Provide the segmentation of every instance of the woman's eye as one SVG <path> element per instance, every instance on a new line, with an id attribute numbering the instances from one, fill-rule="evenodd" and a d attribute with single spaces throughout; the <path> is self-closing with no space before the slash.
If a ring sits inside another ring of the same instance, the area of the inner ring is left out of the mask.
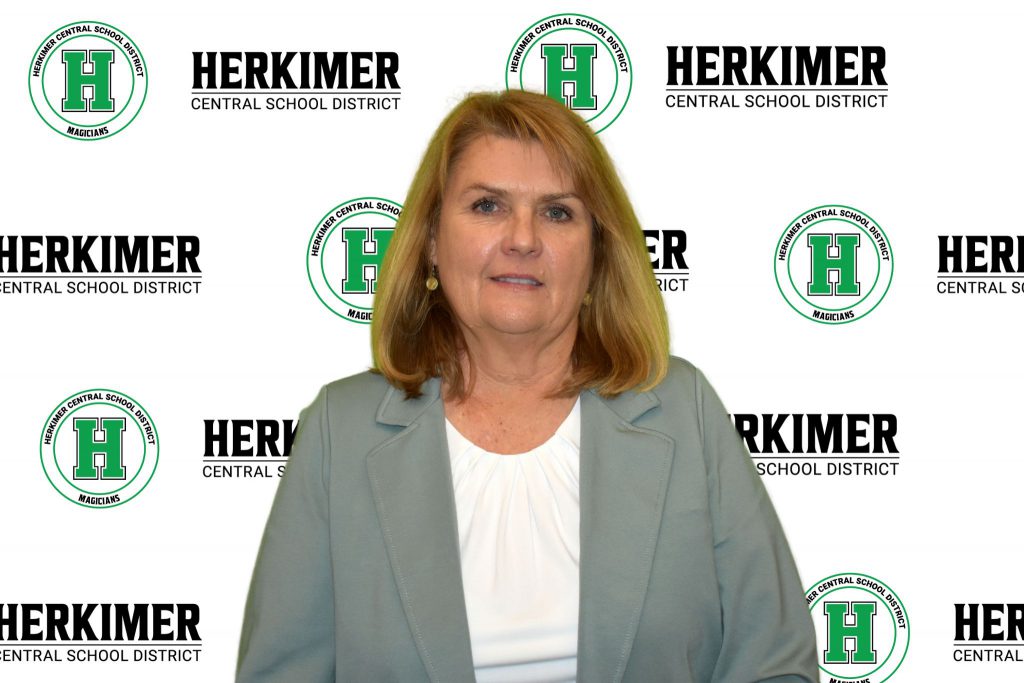
<path id="1" fill-rule="evenodd" d="M 496 202 L 491 199 L 482 199 L 473 204 L 473 209 L 484 213 L 494 213 L 498 207 Z"/>
<path id="2" fill-rule="evenodd" d="M 572 216 L 571 212 L 564 207 L 558 206 L 554 206 L 549 208 L 547 212 L 549 217 L 554 220 L 559 222 L 571 220 Z"/>

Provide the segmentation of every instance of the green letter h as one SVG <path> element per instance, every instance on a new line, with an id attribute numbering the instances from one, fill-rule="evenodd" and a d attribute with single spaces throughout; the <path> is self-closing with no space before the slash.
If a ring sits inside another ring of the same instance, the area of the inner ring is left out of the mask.
<path id="1" fill-rule="evenodd" d="M 393 228 L 345 228 L 342 232 L 342 239 L 345 245 L 346 255 L 346 270 L 342 288 L 343 293 L 369 293 L 376 291 L 376 278 L 370 278 L 368 283 L 365 271 L 366 266 L 373 266 L 378 272 L 393 234 Z M 368 253 L 366 247 L 375 244 L 376 248 L 373 253 Z M 372 233 L 372 243 L 369 237 Z"/>
<path id="2" fill-rule="evenodd" d="M 573 44 L 568 46 L 560 44 L 547 44 L 542 46 L 542 54 L 545 64 L 545 95 L 564 103 L 571 109 L 597 109 L 593 91 L 593 65 L 596 54 L 596 44 Z M 572 70 L 566 70 L 562 64 L 567 52 L 567 48 L 571 49 L 575 64 Z M 566 97 L 563 86 L 570 81 L 574 86 L 572 95 Z"/>
<path id="3" fill-rule="evenodd" d="M 808 286 L 808 295 L 836 295 L 859 296 L 860 286 L 857 280 L 857 250 L 860 239 L 859 234 L 812 234 L 807 237 L 811 255 L 811 280 Z M 834 290 L 827 276 L 830 270 L 838 270 L 838 281 Z M 839 255 L 833 258 L 829 256 L 829 249 L 834 239 Z"/>
<path id="4" fill-rule="evenodd" d="M 875 613 L 875 602 L 824 602 L 824 612 L 827 618 L 827 649 L 824 654 L 825 663 L 875 663 L 877 654 L 873 648 L 873 617 Z M 844 643 L 848 637 L 854 639 L 854 646 L 852 662 Z M 852 605 L 854 620 L 853 625 L 847 625 L 846 616 Z"/>
<path id="5" fill-rule="evenodd" d="M 74 479 L 125 479 L 126 475 L 122 460 L 122 437 L 126 427 L 126 419 L 122 418 L 104 418 L 100 420 L 94 418 L 74 418 L 73 425 L 77 438 L 77 460 L 73 475 Z M 104 464 L 102 473 L 98 472 L 95 463 L 95 457 L 98 453 L 104 455 Z M 105 435 L 105 441 L 96 441 L 95 432 L 100 421 Z"/>
<path id="6" fill-rule="evenodd" d="M 62 100 L 62 109 L 66 112 L 113 112 L 114 102 L 110 95 L 110 65 L 114 60 L 114 50 L 91 50 L 87 52 L 83 50 L 62 50 L 62 59 L 65 65 L 66 96 Z M 92 87 L 92 98 L 87 102 L 84 97 L 84 89 L 87 85 Z M 92 73 L 85 73 L 83 65 L 87 62 L 92 65 Z"/>

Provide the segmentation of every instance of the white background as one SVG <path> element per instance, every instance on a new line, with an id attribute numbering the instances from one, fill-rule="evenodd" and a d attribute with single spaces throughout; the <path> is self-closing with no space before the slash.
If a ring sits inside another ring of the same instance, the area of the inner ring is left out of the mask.
<path id="1" fill-rule="evenodd" d="M 954 664 L 953 602 L 1021 602 L 1019 387 L 1024 376 L 1020 347 L 1021 296 L 943 296 L 936 293 L 937 234 L 1024 234 L 1016 203 L 1021 185 L 1020 13 L 998 3 L 832 3 L 833 11 L 815 2 L 737 3 L 711 10 L 681 3 L 655 11 L 634 3 L 538 4 L 430 3 L 426 5 L 178 2 L 174 9 L 152 10 L 137 2 L 49 2 L 34 9 L 3 7 L 0 71 L 4 141 L 0 174 L 4 234 L 195 234 L 202 241 L 203 292 L 197 296 L 0 296 L 0 428 L 6 492 L 0 498 L 0 602 L 195 602 L 202 608 L 203 661 L 198 664 L 0 664 L 0 680 L 223 681 L 232 678 L 248 580 L 277 480 L 205 480 L 201 475 L 204 418 L 294 418 L 324 383 L 368 367 L 368 328 L 337 318 L 316 299 L 307 281 L 303 254 L 311 232 L 327 209 L 356 196 L 377 195 L 401 202 L 426 141 L 446 111 L 468 90 L 503 88 L 504 63 L 517 36 L 534 21 L 559 11 L 589 13 L 617 31 L 630 53 L 634 74 L 632 97 L 623 115 L 601 136 L 620 170 L 645 229 L 686 229 L 689 291 L 668 297 L 675 352 L 702 367 L 731 411 L 749 413 L 895 413 L 901 461 L 897 477 L 766 478 L 806 586 L 832 573 L 862 571 L 886 582 L 906 604 L 911 626 L 909 656 L 892 680 L 1022 680 L 1024 663 Z M 874 110 L 677 110 L 664 107 L 666 45 L 883 45 L 887 51 L 888 105 Z M 197 112 L 190 109 L 192 51 L 355 50 L 399 52 L 402 101 L 395 112 Z M 69 503 L 54 491 L 39 468 L 38 442 L 45 418 L 64 396 L 93 386 L 122 390 L 144 405 L 160 430 L 160 463 L 152 483 L 137 499 L 115 509 L 91 510 Z M 800 211 L 829 202 L 852 205 L 876 218 L 892 242 L 895 271 L 892 287 L 878 309 L 853 325 L 821 326 L 796 315 L 775 289 L 771 258 L 781 232 Z M 107 141 L 70 141 L 45 126 L 30 104 L 25 74 L 39 41 L 56 28 L 78 19 L 111 23 L 136 40 L 149 68 L 149 96 L 135 123 Z"/>

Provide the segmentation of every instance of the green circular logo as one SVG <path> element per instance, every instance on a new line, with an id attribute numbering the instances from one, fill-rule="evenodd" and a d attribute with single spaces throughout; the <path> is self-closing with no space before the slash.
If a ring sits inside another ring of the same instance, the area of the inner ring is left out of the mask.
<path id="1" fill-rule="evenodd" d="M 339 204 L 324 215 L 311 235 L 307 248 L 306 257 L 307 272 L 311 286 L 319 300 L 333 313 L 352 322 L 368 324 L 372 321 L 373 300 L 379 271 L 394 230 L 394 226 L 401 214 L 401 204 L 378 197 L 361 197 Z"/>
<path id="2" fill-rule="evenodd" d="M 804 317 L 825 324 L 843 324 L 858 320 L 874 310 L 889 290 L 893 273 L 893 253 L 888 237 L 875 220 L 860 210 L 844 205 L 824 205 L 806 211 L 793 220 L 782 233 L 774 254 L 776 284 L 788 304 Z"/>
<path id="3" fill-rule="evenodd" d="M 40 454 L 43 470 L 53 487 L 65 498 L 84 507 L 99 508 L 116 507 L 136 497 L 148 484 L 155 472 L 159 455 L 158 435 L 153 420 L 142 406 L 126 394 L 108 389 L 90 389 L 70 395 L 52 411 L 45 423 L 40 438 Z"/>
<path id="4" fill-rule="evenodd" d="M 870 680 L 874 683 L 881 683 L 889 679 L 904 661 L 909 645 L 910 626 L 906 610 L 902 602 L 889 586 L 866 574 L 854 573 L 842 573 L 826 577 L 807 590 L 805 596 L 815 627 L 818 646 L 817 656 L 819 668 L 835 681 L 859 681 Z"/>
<path id="5" fill-rule="evenodd" d="M 35 110 L 47 125 L 64 136 L 79 140 L 97 140 L 113 136 L 129 125 L 138 114 L 145 100 L 148 86 L 148 69 L 139 47 L 121 30 L 111 25 L 93 21 L 81 21 L 60 27 L 47 36 L 33 54 L 28 76 L 30 96 Z"/>
<path id="6" fill-rule="evenodd" d="M 614 122 L 624 110 L 630 96 L 632 83 L 632 67 L 628 51 L 619 36 L 607 25 L 589 16 L 576 14 L 559 14 L 546 17 L 528 27 L 515 42 L 508 56 L 505 72 L 506 87 L 541 92 L 561 102 L 587 120 L 595 132 L 601 132 Z"/>

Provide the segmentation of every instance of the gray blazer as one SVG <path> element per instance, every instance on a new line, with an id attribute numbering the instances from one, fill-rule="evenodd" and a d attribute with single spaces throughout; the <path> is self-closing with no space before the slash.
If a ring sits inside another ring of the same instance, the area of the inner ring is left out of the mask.
<path id="1" fill-rule="evenodd" d="M 580 599 L 577 680 L 581 682 L 817 682 L 814 632 L 794 563 L 771 503 L 721 403 L 700 372 L 684 360 L 672 358 L 668 377 L 651 391 L 604 399 L 588 389 L 581 397 L 580 488 Z M 254 571 L 241 638 L 237 680 L 244 682 L 472 682 L 474 674 L 462 583 L 454 495 L 438 379 L 426 382 L 421 397 L 410 401 L 378 375 L 363 373 L 326 385 L 302 416 L 287 471 L 279 486 Z"/>

